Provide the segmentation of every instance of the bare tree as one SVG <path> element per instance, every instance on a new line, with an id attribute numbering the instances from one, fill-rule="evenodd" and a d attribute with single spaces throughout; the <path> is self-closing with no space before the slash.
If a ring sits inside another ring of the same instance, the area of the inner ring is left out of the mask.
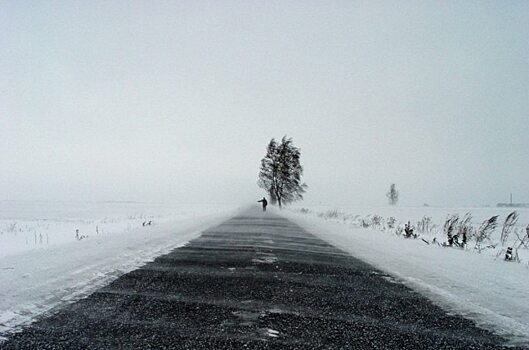
<path id="1" fill-rule="evenodd" d="M 444 232 L 448 239 L 448 245 L 451 246 L 455 243 L 458 245 L 458 240 L 457 235 L 458 234 L 454 235 L 454 232 L 457 226 L 459 220 L 459 216 L 458 214 L 454 214 L 451 216 L 447 217 L 443 228 L 443 232 Z"/>
<path id="2" fill-rule="evenodd" d="M 498 216 L 496 215 L 484 221 L 478 230 L 476 234 L 476 244 L 475 249 L 478 249 L 478 252 L 481 253 L 482 247 L 482 243 L 486 240 L 490 240 L 490 236 L 497 226 L 497 222 Z"/>
<path id="3" fill-rule="evenodd" d="M 514 258 L 516 261 L 520 261 L 518 254 L 518 250 L 523 246 L 528 247 L 529 241 L 529 225 L 527 225 L 526 230 L 525 228 L 526 232 L 525 236 L 520 237 L 517 232 L 516 234 L 517 236 L 517 240 L 518 241 L 513 244 L 514 250 Z"/>
<path id="4" fill-rule="evenodd" d="M 397 191 L 396 186 L 395 184 L 391 184 L 390 187 L 390 189 L 386 195 L 389 201 L 390 206 L 391 205 L 395 205 L 398 201 L 399 195 L 398 189 Z"/>
<path id="5" fill-rule="evenodd" d="M 501 234 L 500 239 L 502 246 L 503 247 L 507 241 L 509 235 L 512 230 L 518 219 L 518 215 L 516 211 L 513 211 L 507 216 L 503 226 Z"/>
<path id="6" fill-rule="evenodd" d="M 269 193 L 272 202 L 276 201 L 281 209 L 282 204 L 302 199 L 307 187 L 306 183 L 301 183 L 303 169 L 300 163 L 300 150 L 292 144 L 292 139 L 284 136 L 279 144 L 275 139 L 271 139 L 267 147 L 267 152 L 265 156 L 261 161 L 258 185 Z"/>
<path id="7" fill-rule="evenodd" d="M 470 212 L 467 212 L 461 220 L 460 219 L 458 230 L 457 237 L 461 239 L 461 247 L 465 247 L 470 237 L 472 236 L 473 230 L 471 220 L 472 222 L 472 216 Z"/>
<path id="8" fill-rule="evenodd" d="M 523 230 L 521 230 L 522 232 L 522 236 L 519 235 L 519 234 L 516 229 L 515 232 L 517 239 L 514 245 L 515 246 L 517 241 L 518 243 L 519 241 L 518 247 L 517 249 L 522 246 L 525 246 L 525 248 L 529 248 L 529 225 L 527 225 L 527 226 L 525 229 L 526 232 L 524 236 L 523 234 Z"/>

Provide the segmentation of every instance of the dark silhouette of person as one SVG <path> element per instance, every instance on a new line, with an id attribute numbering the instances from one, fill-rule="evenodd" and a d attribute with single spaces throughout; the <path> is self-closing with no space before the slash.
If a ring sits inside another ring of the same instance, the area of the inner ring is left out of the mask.
<path id="1" fill-rule="evenodd" d="M 262 199 L 258 201 L 258 203 L 261 202 L 262 204 L 263 211 L 266 211 L 266 208 L 268 203 L 265 197 L 262 198 Z"/>

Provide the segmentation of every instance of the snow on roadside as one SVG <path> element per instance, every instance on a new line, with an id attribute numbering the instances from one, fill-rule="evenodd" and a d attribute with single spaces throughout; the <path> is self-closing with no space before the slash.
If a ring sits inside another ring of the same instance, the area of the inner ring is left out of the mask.
<path id="1" fill-rule="evenodd" d="M 422 293 L 449 311 L 454 312 L 473 320 L 479 325 L 507 338 L 512 345 L 529 345 L 529 270 L 526 265 L 494 260 L 487 256 L 425 244 L 419 240 L 404 239 L 388 233 L 346 225 L 299 213 L 284 211 L 283 214 L 313 234 L 388 273 L 412 288 Z"/>
<path id="2" fill-rule="evenodd" d="M 154 225 L 177 219 L 184 219 L 190 216 L 211 213 L 213 208 L 194 206 L 175 206 L 170 204 L 135 202 L 68 202 L 46 201 L 5 201 L 0 201 L 0 258 L 10 255 L 14 255 L 29 251 L 53 249 L 59 245 L 76 241 L 80 239 L 90 239 L 100 236 L 111 236 L 117 234 L 123 234 L 140 227 L 150 222 Z"/>
<path id="3" fill-rule="evenodd" d="M 192 215 L 170 222 L 130 230 L 121 234 L 94 236 L 89 239 L 64 243 L 43 249 L 28 251 L 0 258 L 0 342 L 7 333 L 19 330 L 21 326 L 31 323 L 36 317 L 57 307 L 84 297 L 123 274 L 139 267 L 159 256 L 199 236 L 202 231 L 221 222 L 235 213 L 235 210 L 223 210 L 197 215 Z"/>

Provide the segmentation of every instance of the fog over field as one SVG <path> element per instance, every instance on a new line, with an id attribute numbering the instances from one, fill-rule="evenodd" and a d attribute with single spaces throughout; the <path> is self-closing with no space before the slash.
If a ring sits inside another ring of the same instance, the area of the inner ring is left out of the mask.
<path id="1" fill-rule="evenodd" d="M 528 1 L 464 2 L 405 1 L 265 2 L 206 1 L 152 2 L 131 1 L 93 2 L 66 2 L 2 1 L 0 11 L 0 200 L 126 200 L 203 204 L 208 203 L 250 203 L 265 194 L 256 185 L 259 163 L 269 139 L 287 134 L 301 150 L 305 181 L 309 186 L 305 203 L 315 205 L 385 205 L 389 183 L 396 183 L 401 194 L 399 205 L 472 206 L 507 202 L 512 192 L 515 202 L 529 202 L 528 161 L 529 137 L 529 5 Z"/>

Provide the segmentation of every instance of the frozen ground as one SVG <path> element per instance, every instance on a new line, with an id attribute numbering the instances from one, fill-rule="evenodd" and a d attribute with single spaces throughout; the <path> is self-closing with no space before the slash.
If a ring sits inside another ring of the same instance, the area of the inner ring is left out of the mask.
<path id="1" fill-rule="evenodd" d="M 224 220 L 237 210 L 231 209 L 194 208 L 178 210 L 168 206 L 140 203 L 65 203 L 0 201 L 0 336 L 32 321 L 35 317 L 64 303 L 75 301 L 123 274 L 140 266 L 156 257 L 169 251 L 198 236 L 202 230 Z M 84 238 L 79 241 L 76 237 L 76 228 Z M 143 226 L 143 221 L 153 221 L 151 226 Z"/>
<path id="2" fill-rule="evenodd" d="M 357 224 L 361 218 L 375 214 L 395 217 L 397 222 L 416 221 L 425 215 L 431 216 L 434 223 L 441 225 L 447 214 L 472 212 L 478 223 L 493 215 L 500 215 L 499 222 L 502 223 L 509 210 L 496 208 L 472 209 L 418 208 L 339 208 L 337 217 L 321 215 L 331 208 L 311 208 L 305 214 L 298 211 L 282 211 L 285 215 L 312 233 L 389 273 L 413 288 L 425 294 L 445 308 L 463 315 L 474 320 L 483 327 L 490 329 L 508 338 L 512 344 L 529 345 L 529 269 L 526 251 L 521 252 L 522 263 L 506 262 L 492 249 L 479 254 L 469 249 L 446 248 L 433 244 L 428 245 L 420 239 L 408 239 L 395 235 L 393 231 L 361 227 Z M 520 210 L 519 226 L 523 227 L 529 223 L 529 210 Z M 423 236 L 429 242 L 433 236 L 438 236 L 442 226 Z"/>
<path id="3" fill-rule="evenodd" d="M 508 208 L 486 207 L 465 208 L 449 207 L 403 207 L 399 206 L 391 207 L 346 207 L 324 206 L 312 206 L 308 207 L 301 205 L 288 208 L 296 211 L 305 208 L 309 209 L 313 214 L 324 213 L 330 211 L 334 211 L 346 215 L 350 218 L 372 216 L 376 214 L 385 218 L 394 217 L 399 222 L 404 223 L 408 221 L 414 224 L 425 216 L 431 217 L 433 223 L 441 227 L 448 214 L 457 214 L 461 217 L 469 211 L 472 215 L 472 220 L 473 224 L 477 225 L 481 224 L 483 220 L 487 219 L 494 215 L 499 215 L 499 222 L 502 223 L 506 216 L 514 210 L 519 214 L 518 227 L 522 228 L 529 224 L 529 208 Z"/>
<path id="4" fill-rule="evenodd" d="M 78 237 L 84 239 L 93 239 L 97 237 L 107 237 L 128 232 L 142 226 L 143 222 L 151 221 L 154 226 L 165 222 L 197 215 L 211 213 L 211 208 L 192 207 L 188 208 L 152 203 L 128 202 L 57 202 L 35 201 L 0 201 L 0 258 L 29 251 L 54 249 L 58 245 L 78 241 L 76 230 L 79 230 Z"/>

